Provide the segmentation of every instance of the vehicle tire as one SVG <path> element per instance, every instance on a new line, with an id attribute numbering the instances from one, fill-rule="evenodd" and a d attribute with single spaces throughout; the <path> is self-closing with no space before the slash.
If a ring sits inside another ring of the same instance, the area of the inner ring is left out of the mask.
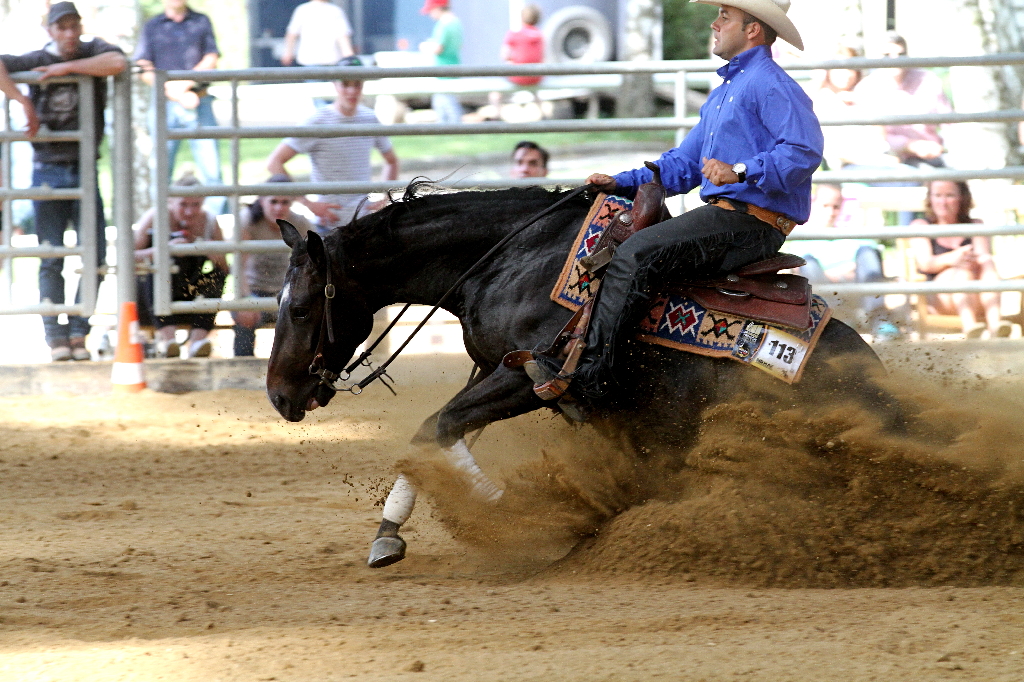
<path id="1" fill-rule="evenodd" d="M 612 59 L 613 41 L 611 28 L 605 16 L 593 8 L 578 5 L 566 7 L 553 13 L 545 22 L 543 28 L 548 62 L 572 62 L 589 63 Z"/>

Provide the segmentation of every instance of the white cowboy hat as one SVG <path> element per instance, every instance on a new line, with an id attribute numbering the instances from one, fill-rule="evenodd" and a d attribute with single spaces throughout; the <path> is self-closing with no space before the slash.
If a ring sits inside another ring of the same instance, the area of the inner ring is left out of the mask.
<path id="1" fill-rule="evenodd" d="M 778 36 L 803 52 L 804 46 L 799 32 L 787 15 L 790 5 L 790 0 L 730 0 L 723 2 L 716 0 L 690 0 L 694 2 L 719 6 L 731 6 L 743 11 L 766 23 L 777 32 Z"/>

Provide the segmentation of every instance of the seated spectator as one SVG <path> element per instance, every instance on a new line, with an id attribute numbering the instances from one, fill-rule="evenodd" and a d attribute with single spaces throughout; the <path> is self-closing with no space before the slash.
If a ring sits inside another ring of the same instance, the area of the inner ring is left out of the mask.
<path id="1" fill-rule="evenodd" d="M 240 213 L 240 235 L 242 240 L 282 240 L 281 230 L 276 221 L 280 219 L 290 222 L 303 236 L 313 227 L 307 219 L 291 210 L 295 197 L 289 196 L 261 196 L 251 205 L 242 209 Z M 256 297 L 276 297 L 281 290 L 289 265 L 289 252 L 275 253 L 246 253 L 242 255 L 243 271 L 241 290 L 243 296 Z M 262 311 L 234 311 L 233 316 L 235 322 L 234 353 L 236 357 L 254 355 L 255 329 L 276 319 L 276 314 Z M 290 177 L 279 174 L 269 177 L 267 183 L 290 182 Z"/>
<path id="2" fill-rule="evenodd" d="M 786 249 L 804 258 L 808 263 L 797 271 L 815 284 L 834 282 L 853 282 L 862 283 L 884 281 L 884 275 L 881 254 L 876 241 L 867 239 L 803 240 L 798 238 L 790 242 Z M 818 184 L 815 190 L 810 217 L 806 225 L 813 228 L 835 227 L 840 216 L 844 200 L 841 186 L 834 184 Z M 890 340 L 900 337 L 899 328 L 889 319 L 890 315 L 882 296 L 864 296 L 858 314 L 870 329 L 876 340 Z"/>
<path id="3" fill-rule="evenodd" d="M 548 173 L 549 152 L 537 144 L 531 141 L 521 141 L 515 146 L 512 156 L 513 163 L 511 173 L 513 178 L 547 177 Z"/>
<path id="4" fill-rule="evenodd" d="M 852 166 L 862 168 L 895 167 L 899 160 L 891 154 L 881 126 L 824 126 L 822 130 L 825 138 L 824 156 L 827 169 L 836 170 Z M 813 82 L 809 94 L 813 102 L 816 115 L 824 119 L 836 119 L 847 118 L 864 112 L 858 112 L 854 96 L 854 89 L 862 79 L 862 71 L 853 69 L 832 69 L 820 72 L 820 80 Z M 858 48 L 842 44 L 837 51 L 835 58 L 848 59 L 863 56 Z"/>
<path id="5" fill-rule="evenodd" d="M 139 294 L 140 322 L 145 325 L 155 323 L 157 327 L 155 338 L 157 357 L 178 357 L 182 352 L 174 338 L 178 325 L 189 328 L 188 357 L 208 357 L 213 349 L 208 336 L 214 325 L 215 313 L 176 314 L 168 316 L 153 316 L 153 274 L 139 278 Z M 173 301 L 191 301 L 197 298 L 221 298 L 228 269 L 224 254 L 206 255 L 172 257 L 171 262 L 179 270 L 171 275 L 171 293 Z M 201 241 L 223 241 L 223 236 L 214 215 L 203 209 L 203 197 L 173 197 L 168 200 L 171 244 L 183 244 Z M 155 208 L 151 208 L 141 217 L 135 236 L 135 261 L 151 262 L 153 257 L 153 232 Z M 177 187 L 200 186 L 199 179 L 187 172 L 173 184 Z"/>
<path id="6" fill-rule="evenodd" d="M 933 73 L 922 69 L 895 67 L 875 70 L 856 86 L 854 94 L 857 105 L 877 114 L 897 115 L 950 113 L 952 108 L 944 92 L 940 78 Z M 937 125 L 919 123 L 884 126 L 886 140 L 892 153 L 903 164 L 916 167 L 924 166 L 943 167 L 944 144 Z M 889 32 L 885 56 L 896 60 L 907 56 L 907 45 L 905 39 L 895 32 Z"/>
<path id="7" fill-rule="evenodd" d="M 951 282 L 999 279 L 992 257 L 990 239 L 984 236 L 969 237 L 915 238 L 911 240 L 911 248 L 918 271 L 932 281 Z M 955 293 L 939 294 L 928 297 L 928 310 L 935 314 L 954 314 L 960 317 L 965 337 L 971 339 L 980 338 L 987 331 L 991 339 L 1009 337 L 1013 326 L 1001 318 L 999 292 L 980 293 Z M 928 184 L 928 192 L 925 204 L 925 218 L 912 221 L 916 225 L 942 225 L 976 223 L 982 222 L 970 218 L 973 201 L 967 182 L 933 181 Z"/>

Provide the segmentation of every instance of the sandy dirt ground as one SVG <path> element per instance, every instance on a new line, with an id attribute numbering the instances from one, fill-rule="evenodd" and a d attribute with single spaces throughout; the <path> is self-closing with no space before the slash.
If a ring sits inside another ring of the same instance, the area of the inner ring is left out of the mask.
<path id="1" fill-rule="evenodd" d="M 1024 496 L 1020 494 L 1021 385 L 1005 382 L 947 381 L 921 393 L 914 442 L 874 437 L 869 425 L 848 413 L 773 415 L 770 426 L 757 406 L 741 403 L 711 415 L 701 444 L 682 468 L 645 468 L 550 416 L 536 415 L 489 427 L 474 449 L 481 466 L 508 490 L 493 510 L 463 501 L 451 471 L 405 446 L 417 425 L 456 389 L 450 384 L 341 396 L 297 425 L 283 422 L 260 392 L 230 391 L 172 395 L 0 398 L 0 681 L 9 682 L 432 680 L 1024 680 Z M 371 571 L 364 561 L 397 461 L 429 490 L 404 530 L 410 556 L 397 566 Z"/>

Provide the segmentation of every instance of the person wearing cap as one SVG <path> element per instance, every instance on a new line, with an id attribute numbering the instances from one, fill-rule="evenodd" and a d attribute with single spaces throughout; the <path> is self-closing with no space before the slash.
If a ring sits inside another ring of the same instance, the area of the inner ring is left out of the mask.
<path id="1" fill-rule="evenodd" d="M 419 44 L 420 51 L 433 56 L 434 64 L 440 66 L 461 64 L 460 53 L 463 40 L 463 30 L 461 22 L 451 10 L 449 6 L 449 0 L 425 0 L 421 13 L 429 16 L 436 23 L 430 39 Z M 457 95 L 450 93 L 434 93 L 431 97 L 431 107 L 437 115 L 439 123 L 446 124 L 462 123 L 463 109 Z"/>
<path id="2" fill-rule="evenodd" d="M 310 0 L 299 5 L 294 9 L 285 33 L 285 48 L 281 59 L 282 65 L 289 66 L 295 63 L 300 66 L 329 66 L 337 64 L 340 60 L 354 54 L 351 39 L 352 30 L 343 9 L 329 0 Z"/>
<path id="3" fill-rule="evenodd" d="M 206 15 L 196 12 L 189 7 L 186 0 L 163 0 L 164 12 L 152 18 L 143 25 L 133 59 L 142 69 L 142 79 L 152 86 L 154 69 L 167 70 L 214 70 L 218 67 L 219 53 L 211 21 Z M 169 81 L 164 84 L 167 101 L 167 129 L 193 130 L 203 127 L 216 127 L 217 123 L 213 109 L 213 97 L 207 93 L 208 84 L 194 81 Z M 204 185 L 220 185 L 222 180 L 218 141 L 211 139 L 190 139 L 189 143 L 199 178 Z M 225 197 L 208 197 L 204 203 L 207 209 L 215 214 L 226 213 L 227 205 Z M 169 176 L 173 177 L 181 140 L 168 140 Z"/>
<path id="4" fill-rule="evenodd" d="M 384 180 L 390 181 L 398 178 L 399 162 L 388 136 L 364 137 L 292 137 L 284 139 L 268 158 L 267 169 L 272 174 L 290 177 L 285 165 L 299 153 L 309 154 L 312 168 L 311 181 L 316 182 L 369 182 L 372 178 L 370 150 L 376 148 L 385 161 Z M 375 112 L 361 103 L 363 80 L 340 80 L 333 83 L 338 97 L 333 104 L 319 108 L 303 125 L 310 126 L 327 126 L 351 124 L 380 124 Z M 325 194 L 314 199 L 300 198 L 301 202 L 317 216 L 317 231 L 322 233 L 349 222 L 365 199 L 366 194 Z M 354 56 L 343 59 L 337 66 L 363 67 L 362 61 Z"/>
<path id="5" fill-rule="evenodd" d="M 617 249 L 603 278 L 586 339 L 586 347 L 572 381 L 574 396 L 593 401 L 604 399 L 614 387 L 614 358 L 638 318 L 644 314 L 652 288 L 675 276 L 696 277 L 720 275 L 776 254 L 794 225 L 807 221 L 811 205 L 811 177 L 822 161 L 823 136 L 808 95 L 772 60 L 770 49 L 778 36 L 802 51 L 801 35 L 787 16 L 789 0 L 735 0 L 727 6 L 710 0 L 691 0 L 720 6 L 713 25 L 713 53 L 729 62 L 717 71 L 724 82 L 712 91 L 700 111 L 700 120 L 679 146 L 663 154 L 657 162 L 668 194 L 686 193 L 698 186 L 706 205 L 637 232 Z M 592 174 L 587 182 L 599 190 L 632 198 L 641 184 L 652 181 L 652 171 L 643 168 L 610 175 Z M 540 384 L 561 370 L 554 361 L 540 355 L 538 365 L 529 364 L 532 378 Z"/>
<path id="6" fill-rule="evenodd" d="M 21 55 L 0 55 L 0 82 L 9 81 L 8 72 L 39 71 L 41 82 L 30 86 L 27 106 L 23 98 L 17 98 L 26 110 L 31 136 L 41 124 L 53 132 L 78 130 L 80 105 L 78 83 L 47 83 L 48 79 L 75 74 L 93 76 L 93 97 L 94 127 L 97 153 L 104 134 L 104 112 L 107 98 L 106 77 L 122 73 L 128 66 L 122 49 L 99 38 L 83 41 L 81 17 L 73 2 L 57 2 L 50 7 L 47 17 L 47 28 L 51 41 L 41 49 Z M 80 187 L 82 173 L 96 174 L 95 163 L 80 169 L 79 143 L 74 141 L 58 142 L 34 141 L 33 146 L 33 187 L 67 188 Z M 91 359 L 84 341 L 90 330 L 88 318 L 69 313 L 66 324 L 61 324 L 57 316 L 43 315 L 45 337 L 54 361 Z M 40 242 L 63 247 L 65 231 L 70 224 L 79 229 L 79 201 L 74 200 L 33 201 L 36 231 Z M 64 258 L 42 258 L 39 273 L 40 301 L 61 305 L 65 302 L 65 282 L 62 274 Z M 106 254 L 105 220 L 102 201 L 97 188 L 96 203 L 96 265 L 103 265 Z M 80 300 L 80 288 L 75 301 Z"/>

